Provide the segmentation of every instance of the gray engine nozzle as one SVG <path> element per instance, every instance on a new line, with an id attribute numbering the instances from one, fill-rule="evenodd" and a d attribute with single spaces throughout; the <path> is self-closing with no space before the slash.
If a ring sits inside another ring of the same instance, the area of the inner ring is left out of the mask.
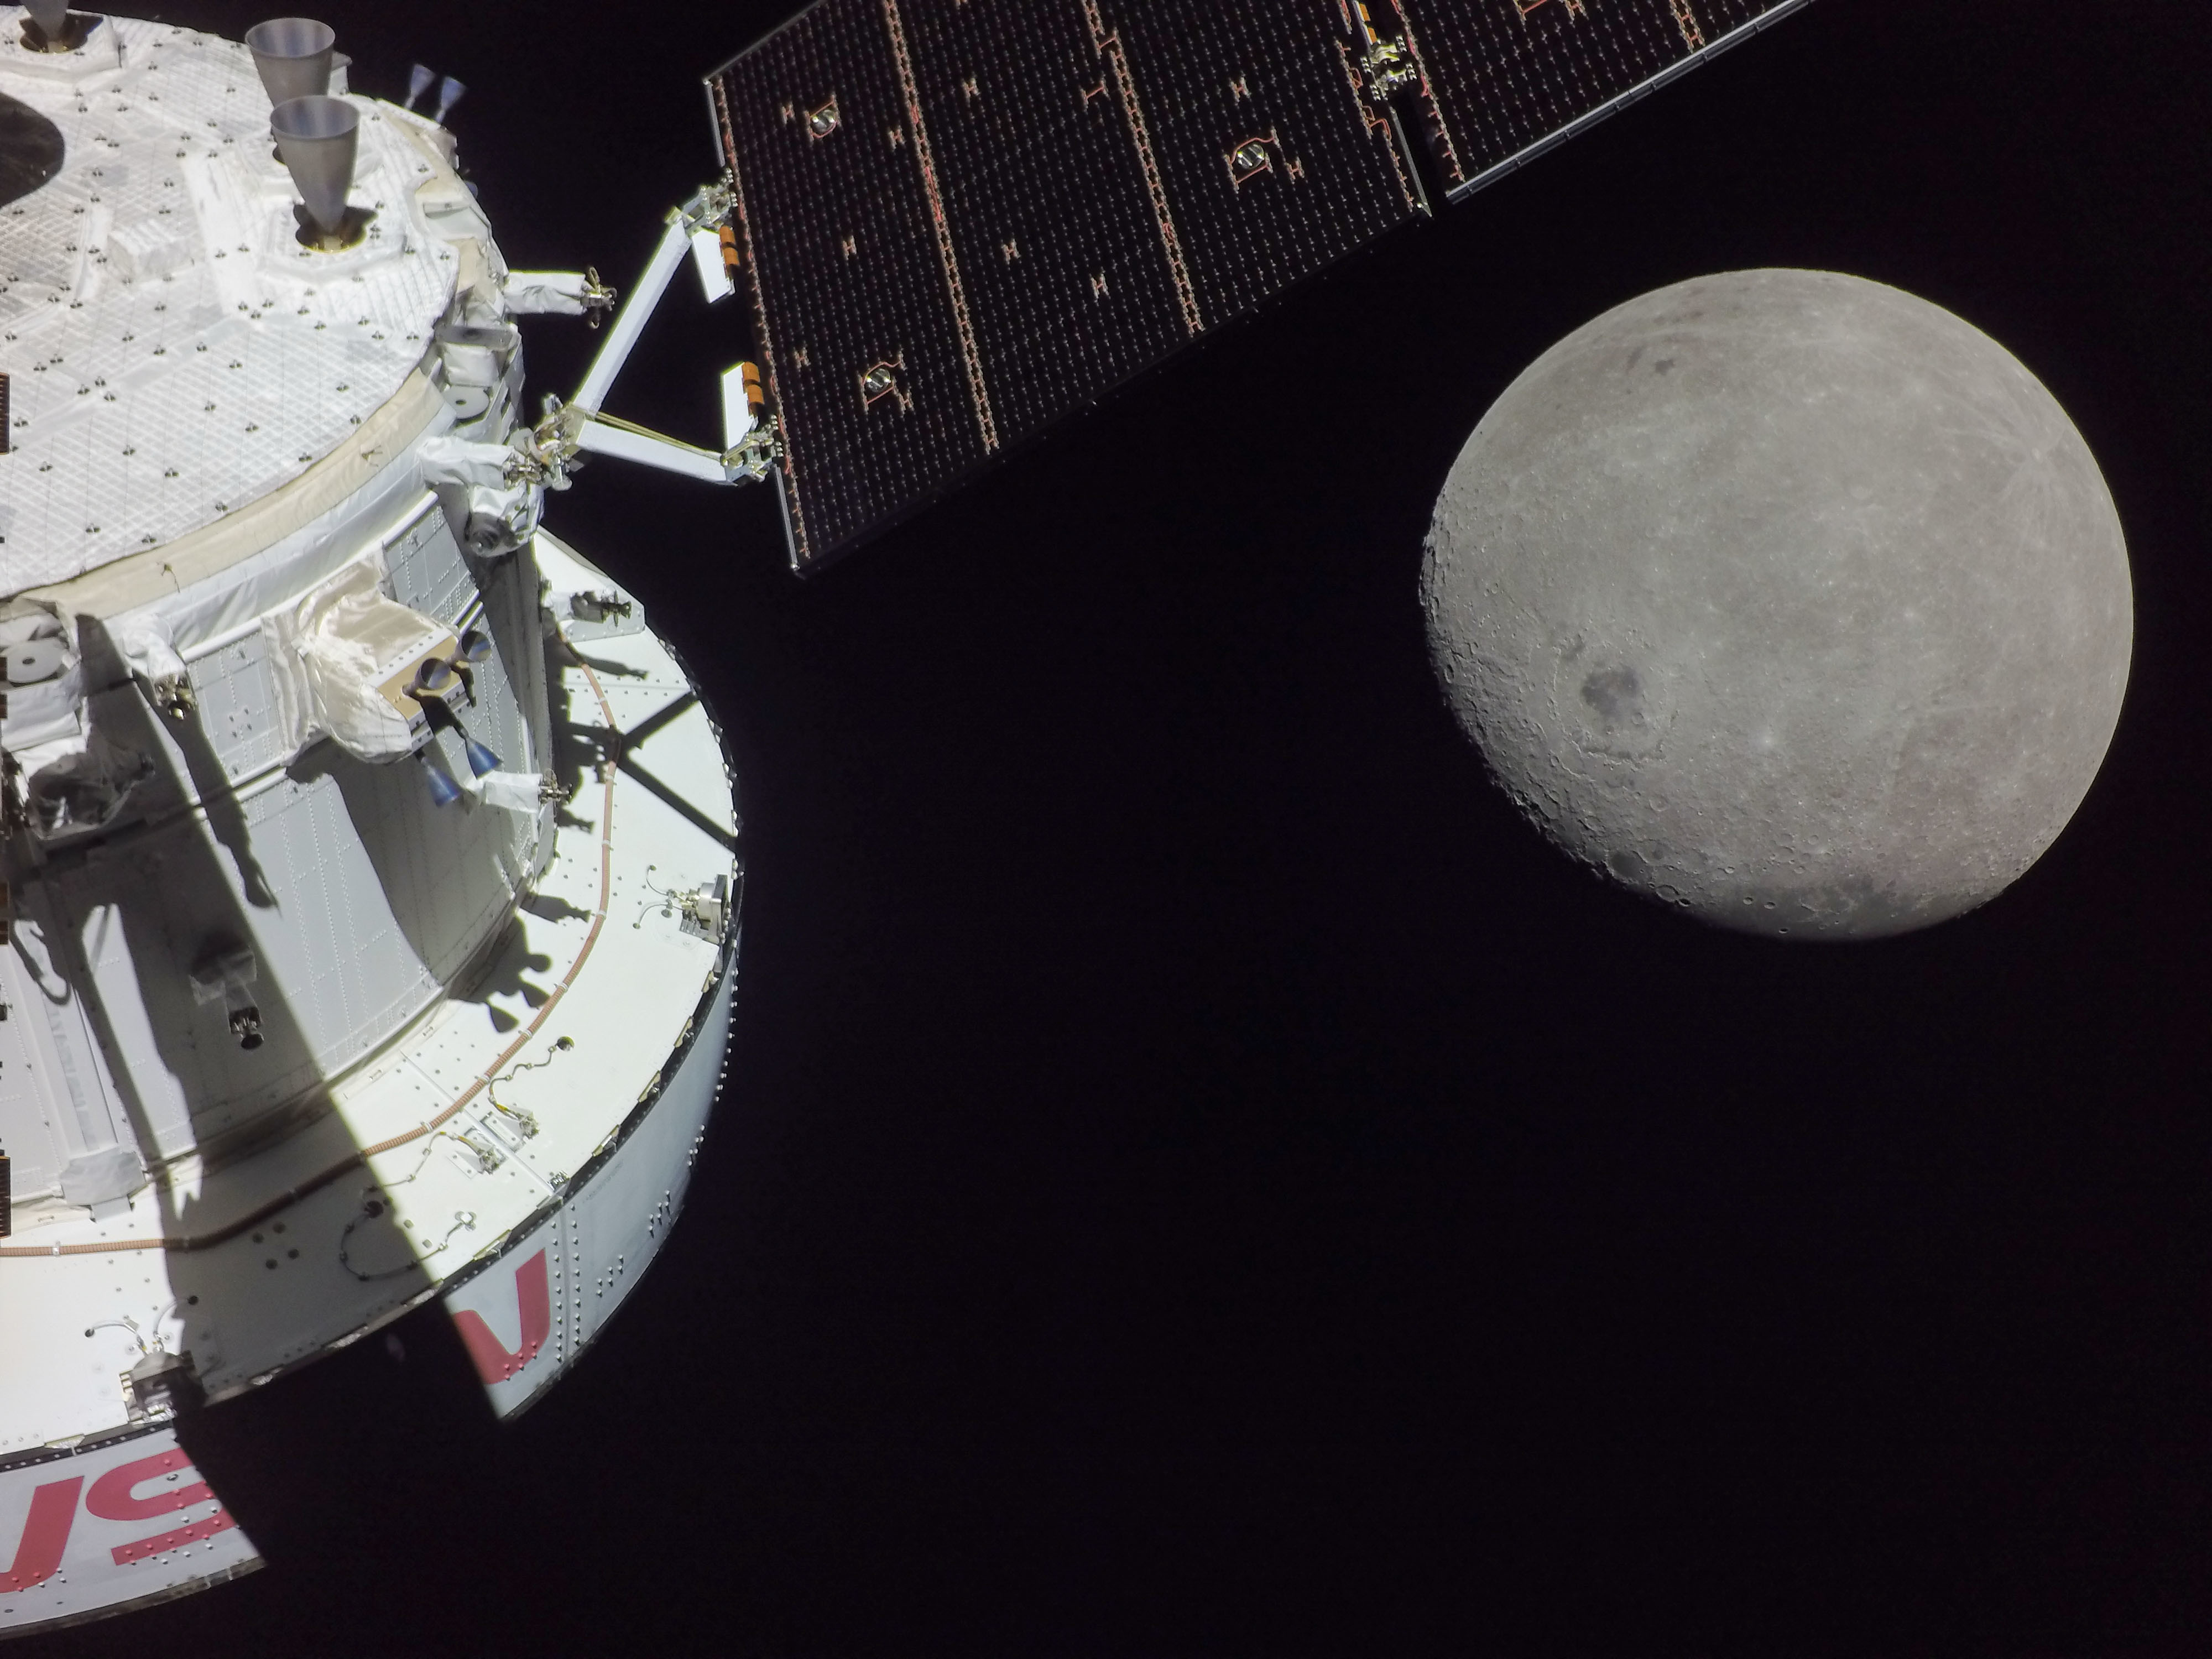
<path id="1" fill-rule="evenodd" d="M 273 106 L 295 100 L 326 94 L 333 68 L 334 31 L 325 23 L 307 18 L 289 17 L 264 21 L 246 31 L 245 40 Z"/>
<path id="2" fill-rule="evenodd" d="M 348 101 L 323 94 L 295 98 L 276 106 L 271 113 L 271 126 L 280 153 L 312 219 L 326 235 L 337 232 L 343 222 L 358 146 L 359 112 Z"/>

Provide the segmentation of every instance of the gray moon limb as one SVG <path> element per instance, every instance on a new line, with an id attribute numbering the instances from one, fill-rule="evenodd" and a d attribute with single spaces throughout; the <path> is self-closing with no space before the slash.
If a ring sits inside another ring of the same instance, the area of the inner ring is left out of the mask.
<path id="1" fill-rule="evenodd" d="M 2066 826 L 2093 782 L 2118 722 L 2132 651 L 2132 591 L 2119 517 L 2088 447 L 2049 392 L 1999 343 L 1948 311 L 1893 288 L 1836 273 L 1765 269 L 1703 276 L 1643 295 L 1600 316 L 1551 347 L 1504 391 L 1469 436 L 1441 492 L 1425 555 L 1423 595 L 1432 659 L 1452 711 L 1515 802 L 1563 849 L 1643 894 L 1725 927 L 1796 938 L 1867 939 L 1923 927 L 1984 903 L 2025 872 Z"/>

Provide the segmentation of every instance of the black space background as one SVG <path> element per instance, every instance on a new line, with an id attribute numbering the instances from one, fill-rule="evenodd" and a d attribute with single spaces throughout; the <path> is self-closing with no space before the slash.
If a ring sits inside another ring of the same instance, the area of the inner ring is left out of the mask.
<path id="1" fill-rule="evenodd" d="M 1166 369 L 829 573 L 793 579 L 767 492 L 721 493 L 600 463 L 549 521 L 632 587 L 699 672 L 738 760 L 750 878 L 732 1070 L 681 1226 L 605 1340 L 526 1418 L 492 1425 L 434 1310 L 407 1322 L 404 1364 L 372 1341 L 200 1421 L 189 1442 L 270 1559 L 248 1581 L 36 1645 L 46 1653 L 469 1655 L 625 1653 L 2184 1655 L 2212 1634 L 2212 1175 L 2206 1094 L 2205 253 L 2212 27 L 2192 6 L 1826 0 Z M 1602 887 L 1546 848 L 1492 787 L 1443 711 L 1426 663 L 1415 584 L 1431 501 L 1467 429 L 1534 355 L 1607 306 L 1692 274 L 1761 264 L 1834 268 L 1895 283 L 1955 311 L 2014 350 L 2075 417 L 2104 468 L 2131 544 L 2138 627 L 2128 703 L 2100 780 L 2060 842 L 1997 902 L 1923 936 L 1874 946 L 1790 948 L 1708 932 Z M 714 171 L 698 76 L 781 19 L 780 0 L 690 9 L 327 3 L 359 89 L 395 96 L 416 57 L 471 84 L 453 124 L 510 261 L 635 277 L 669 205 Z M 716 369 L 744 352 L 739 308 L 706 312 L 684 276 L 612 403 L 634 418 L 711 439 Z M 573 387 L 592 337 L 556 318 L 527 324 L 536 390 Z M 163 15 L 237 37 L 258 11 L 214 3 Z"/>

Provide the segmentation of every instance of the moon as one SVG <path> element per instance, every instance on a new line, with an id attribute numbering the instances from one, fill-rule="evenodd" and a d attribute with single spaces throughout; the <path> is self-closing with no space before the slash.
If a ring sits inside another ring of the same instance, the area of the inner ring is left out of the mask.
<path id="1" fill-rule="evenodd" d="M 2094 781 L 2121 711 L 2132 644 L 2132 592 L 2119 518 L 2087 446 L 2050 392 L 2000 344 L 1955 315 L 1894 288 L 1838 273 L 1761 269 L 1702 276 L 1644 295 L 1597 317 L 1547 350 L 1498 397 L 1466 442 L 1440 494 L 1423 564 L 1423 596 L 1432 660 L 1452 712 L 1510 797 L 1559 848 L 1637 892 L 1723 927 L 1795 939 L 1875 939 L 1926 927 L 1984 903 L 2025 872 L 2061 833 Z"/>

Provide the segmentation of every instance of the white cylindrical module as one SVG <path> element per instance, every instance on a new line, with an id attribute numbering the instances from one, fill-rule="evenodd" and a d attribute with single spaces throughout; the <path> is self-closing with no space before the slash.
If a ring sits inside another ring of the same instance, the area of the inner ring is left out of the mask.
<path id="1" fill-rule="evenodd" d="M 245 46 L 163 24 L 108 17 L 73 52 L 33 51 L 0 13 L 0 90 L 53 124 L 64 160 L 0 222 L 13 278 L 0 289 L 9 443 L 0 458 L 0 852 L 10 950 L 0 960 L 0 1136 L 14 1186 L 0 1267 L 9 1353 L 0 1439 L 0 1633 L 125 1607 L 246 1570 L 252 1550 L 204 1485 L 181 1485 L 173 1417 L 259 1385 L 443 1291 L 501 1411 L 533 1397 L 599 1328 L 666 1232 L 714 1091 L 734 975 L 737 819 L 720 735 L 676 660 L 617 582 L 538 527 L 540 494 L 526 466 L 507 467 L 522 373 L 501 255 L 433 124 L 386 103 L 344 97 L 358 137 L 342 234 L 313 222 L 270 148 L 270 103 Z M 631 781 L 618 734 L 647 720 L 656 792 Z M 141 1487 L 194 1498 L 160 1511 Z"/>

